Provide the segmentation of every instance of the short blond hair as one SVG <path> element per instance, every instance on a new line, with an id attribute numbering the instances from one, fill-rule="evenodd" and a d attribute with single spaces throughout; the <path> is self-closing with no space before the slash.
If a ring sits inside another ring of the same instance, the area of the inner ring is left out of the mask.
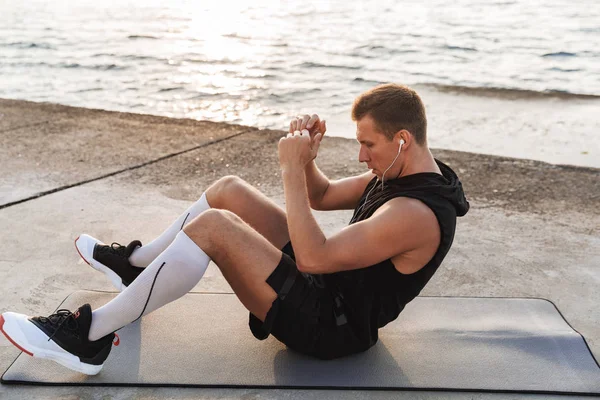
<path id="1" fill-rule="evenodd" d="M 409 131 L 413 136 L 418 144 L 423 145 L 427 142 L 426 134 L 427 124 L 425 108 L 419 95 L 412 89 L 406 86 L 395 84 L 384 84 L 371 89 L 357 97 L 352 107 L 352 119 L 357 122 L 368 115 L 373 119 L 376 129 L 392 141 L 395 133 L 403 129 Z"/>

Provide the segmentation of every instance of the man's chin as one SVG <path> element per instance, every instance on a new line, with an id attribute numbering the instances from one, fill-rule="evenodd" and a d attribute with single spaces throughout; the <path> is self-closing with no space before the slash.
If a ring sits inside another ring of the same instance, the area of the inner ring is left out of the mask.
<path id="1" fill-rule="evenodd" d="M 371 169 L 368 165 L 367 168 L 372 174 L 377 176 L 379 179 L 381 174 L 380 173 L 377 169 L 372 168 Z"/>

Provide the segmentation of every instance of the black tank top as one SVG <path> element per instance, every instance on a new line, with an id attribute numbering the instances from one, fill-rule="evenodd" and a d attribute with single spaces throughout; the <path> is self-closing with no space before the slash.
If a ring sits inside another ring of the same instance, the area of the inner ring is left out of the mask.
<path id="1" fill-rule="evenodd" d="M 341 296 L 344 309 L 348 322 L 367 349 L 378 341 L 378 329 L 396 318 L 408 303 L 417 296 L 433 275 L 450 249 L 454 236 L 457 216 L 465 215 L 469 207 L 460 182 L 454 171 L 440 161 L 436 161 L 443 175 L 432 173 L 419 173 L 384 182 L 384 190 L 380 189 L 381 183 L 375 178 L 368 184 L 354 212 L 350 224 L 367 219 L 383 204 L 396 197 L 408 197 L 420 200 L 434 212 L 440 226 L 441 236 L 439 247 L 433 257 L 423 268 L 412 274 L 403 274 L 396 270 L 390 258 L 375 265 L 364 268 L 325 275 L 324 278 L 328 285 L 332 285 Z"/>

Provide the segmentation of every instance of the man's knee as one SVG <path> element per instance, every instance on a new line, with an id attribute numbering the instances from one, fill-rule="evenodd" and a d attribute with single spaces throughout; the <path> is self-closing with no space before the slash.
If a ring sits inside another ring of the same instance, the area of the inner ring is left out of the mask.
<path id="1" fill-rule="evenodd" d="M 199 230 L 211 232 L 215 232 L 232 224 L 238 222 L 239 217 L 233 213 L 227 210 L 211 208 L 203 212 L 184 227 L 184 232 L 188 233 L 194 233 Z"/>
<path id="2" fill-rule="evenodd" d="M 225 202 L 229 199 L 235 199 L 237 196 L 241 196 L 248 185 L 242 178 L 232 175 L 228 175 L 217 180 L 207 191 L 207 199 L 211 207 L 221 208 L 225 208 Z"/>
<path id="3" fill-rule="evenodd" d="M 220 209 L 216 209 L 210 208 L 195 218 L 182 229 L 186 235 L 191 239 L 207 254 L 214 259 L 215 251 L 221 251 L 231 232 L 236 229 L 236 224 L 238 223 L 239 217 L 229 211 Z"/>

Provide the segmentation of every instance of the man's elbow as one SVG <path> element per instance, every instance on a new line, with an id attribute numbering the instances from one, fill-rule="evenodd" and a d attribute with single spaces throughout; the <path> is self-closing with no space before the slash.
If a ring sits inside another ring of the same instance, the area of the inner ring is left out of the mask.
<path id="1" fill-rule="evenodd" d="M 297 261 L 297 265 L 298 271 L 299 271 L 303 273 L 314 274 L 318 274 L 322 273 L 321 270 L 321 266 L 317 264 L 309 264 L 298 262 Z"/>
<path id="2" fill-rule="evenodd" d="M 320 274 L 331 273 L 334 269 L 331 264 L 326 261 L 328 260 L 307 260 L 297 259 L 297 267 L 300 272 L 311 274 Z"/>
<path id="3" fill-rule="evenodd" d="M 315 259 L 306 258 L 298 257 L 297 255 L 296 261 L 297 267 L 300 272 L 312 274 L 317 274 L 322 273 L 321 271 L 323 267 L 323 263 Z"/>
<path id="4" fill-rule="evenodd" d="M 325 273 L 324 271 L 330 263 L 331 254 L 326 247 L 326 238 L 323 236 L 323 241 L 318 244 L 313 244 L 310 249 L 310 251 L 296 251 L 296 262 L 298 270 L 305 273 L 316 274 Z"/>
<path id="5" fill-rule="evenodd" d="M 323 211 L 322 210 L 321 202 L 316 200 L 310 199 L 309 200 L 309 201 L 311 209 L 319 211 Z"/>
<path id="6" fill-rule="evenodd" d="M 309 196 L 309 202 L 312 209 L 320 211 L 325 210 L 323 207 L 322 203 L 326 193 L 329 188 L 330 184 L 330 182 L 328 182 L 326 186 L 322 192 L 318 194 L 317 193 L 313 193 L 313 194 Z"/>

